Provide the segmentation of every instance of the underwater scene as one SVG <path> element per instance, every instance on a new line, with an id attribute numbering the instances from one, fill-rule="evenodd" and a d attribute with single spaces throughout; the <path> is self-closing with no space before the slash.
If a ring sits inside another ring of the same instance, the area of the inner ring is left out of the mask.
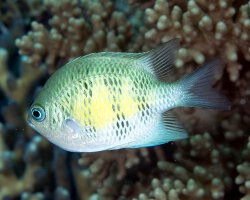
<path id="1" fill-rule="evenodd" d="M 250 2 L 245 0 L 61 0 L 0 0 L 0 200 L 241 200 L 250 200 Z"/>

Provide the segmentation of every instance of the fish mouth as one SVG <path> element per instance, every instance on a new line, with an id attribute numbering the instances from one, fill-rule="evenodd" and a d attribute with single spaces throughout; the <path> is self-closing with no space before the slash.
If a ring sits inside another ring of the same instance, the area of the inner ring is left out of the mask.
<path id="1" fill-rule="evenodd" d="M 34 129 L 35 129 L 35 127 L 32 123 L 29 117 L 26 121 L 28 125 Z"/>

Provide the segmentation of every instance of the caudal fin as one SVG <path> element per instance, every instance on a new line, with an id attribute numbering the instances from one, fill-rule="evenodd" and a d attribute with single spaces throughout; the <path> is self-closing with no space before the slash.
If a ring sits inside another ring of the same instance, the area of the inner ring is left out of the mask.
<path id="1" fill-rule="evenodd" d="M 179 81 L 180 85 L 182 91 L 184 91 L 184 97 L 182 101 L 183 106 L 192 107 L 199 107 L 213 109 L 230 109 L 231 107 L 230 103 L 226 97 L 220 94 L 212 88 L 212 83 L 214 79 L 214 76 L 218 68 L 220 68 L 222 64 L 219 60 L 220 59 L 215 59 L 206 64 L 190 74 L 189 74 Z"/>

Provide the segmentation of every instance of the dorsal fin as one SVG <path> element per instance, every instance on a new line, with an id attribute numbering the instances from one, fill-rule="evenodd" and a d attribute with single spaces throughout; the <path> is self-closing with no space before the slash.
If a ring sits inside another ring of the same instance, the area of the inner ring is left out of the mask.
<path id="1" fill-rule="evenodd" d="M 135 53 L 119 52 L 98 52 L 96 53 L 92 53 L 84 56 L 81 58 L 98 58 L 102 57 L 117 58 L 123 58 L 136 59 L 141 58 L 143 53 Z"/>
<path id="2" fill-rule="evenodd" d="M 179 39 L 176 38 L 169 41 L 163 44 L 162 44 L 157 48 L 145 53 L 141 54 L 139 59 L 141 59 L 143 65 L 147 70 L 152 72 L 156 75 L 158 79 L 163 81 L 166 80 L 167 75 L 170 71 L 173 68 L 179 46 Z"/>
<path id="3" fill-rule="evenodd" d="M 162 44 L 157 48 L 147 52 L 140 53 L 136 53 L 114 52 L 106 52 L 92 53 L 81 57 L 82 59 L 89 58 L 93 59 L 94 58 L 106 57 L 113 58 L 124 58 L 133 60 L 141 62 L 141 67 L 147 71 L 153 74 L 160 80 L 165 81 L 168 73 L 169 73 L 172 68 L 173 68 L 179 46 L 179 39 L 176 38 Z M 74 61 L 77 60 L 76 58 Z"/>

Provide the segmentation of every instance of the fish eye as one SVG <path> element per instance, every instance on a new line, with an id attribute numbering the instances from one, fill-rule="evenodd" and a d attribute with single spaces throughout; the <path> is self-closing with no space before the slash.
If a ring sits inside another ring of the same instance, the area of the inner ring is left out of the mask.
<path id="1" fill-rule="evenodd" d="M 31 110 L 31 114 L 33 119 L 39 122 L 43 121 L 45 118 L 45 112 L 43 108 L 39 107 L 35 106 L 37 107 L 33 107 Z"/>

